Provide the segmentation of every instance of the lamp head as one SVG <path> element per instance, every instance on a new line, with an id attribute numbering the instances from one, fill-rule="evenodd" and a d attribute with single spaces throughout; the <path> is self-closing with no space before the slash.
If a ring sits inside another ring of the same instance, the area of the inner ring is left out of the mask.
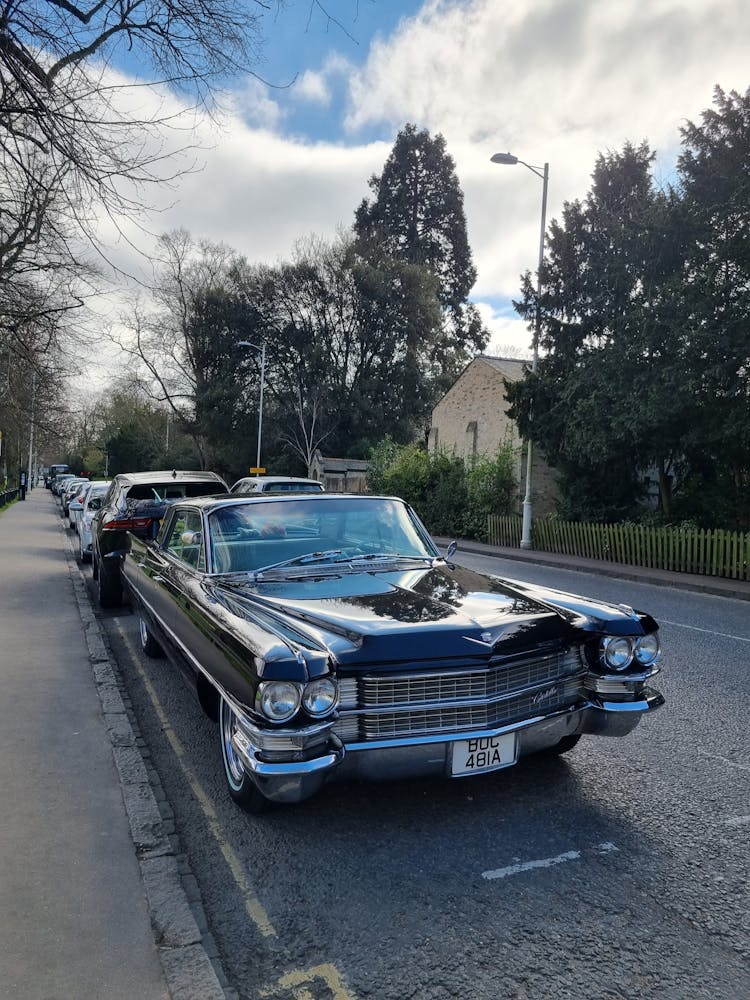
<path id="1" fill-rule="evenodd" d="M 514 165 L 518 163 L 518 158 L 508 152 L 509 153 L 496 153 L 491 158 L 491 162 L 499 164 Z"/>

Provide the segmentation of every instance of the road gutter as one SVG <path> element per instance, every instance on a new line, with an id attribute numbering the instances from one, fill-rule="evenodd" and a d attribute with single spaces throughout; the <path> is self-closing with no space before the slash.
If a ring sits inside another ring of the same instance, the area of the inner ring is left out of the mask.
<path id="1" fill-rule="evenodd" d="M 116 671 L 108 652 L 100 625 L 93 610 L 82 573 L 75 559 L 70 539 L 61 521 L 66 556 L 76 602 L 83 626 L 94 682 L 101 702 L 104 722 L 110 740 L 136 856 L 139 864 L 156 947 L 164 973 L 171 1000 L 230 1000 L 237 995 L 225 985 L 226 980 L 217 958 L 209 957 L 193 908 L 183 885 L 180 862 L 156 801 L 146 765 L 118 685 Z"/>

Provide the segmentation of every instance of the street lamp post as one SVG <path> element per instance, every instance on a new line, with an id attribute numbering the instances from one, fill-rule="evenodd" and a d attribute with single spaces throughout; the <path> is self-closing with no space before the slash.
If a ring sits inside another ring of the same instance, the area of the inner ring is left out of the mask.
<path id="1" fill-rule="evenodd" d="M 504 165 L 515 165 L 519 163 L 528 168 L 543 181 L 543 185 L 537 280 L 537 297 L 535 321 L 532 346 L 532 374 L 536 374 L 537 368 L 541 321 L 541 280 L 544 252 L 549 165 L 546 161 L 542 168 L 530 164 L 509 153 L 496 153 L 491 158 L 491 162 Z M 525 494 L 523 502 L 523 511 L 521 549 L 532 549 L 532 481 L 533 443 L 530 435 L 527 439 L 527 461 Z"/>
<path id="2" fill-rule="evenodd" d="M 27 482 L 29 490 L 33 489 L 33 484 L 34 478 L 32 473 L 33 461 L 34 435 L 35 408 L 36 386 L 36 370 L 32 375 L 31 409 L 29 443 L 29 452 L 27 472 Z"/>
<path id="3" fill-rule="evenodd" d="M 261 454 L 263 407 L 266 354 L 266 343 L 264 339 L 261 346 L 260 346 L 244 340 L 237 342 L 239 346 L 243 346 L 250 347 L 260 352 L 261 358 L 261 375 L 260 380 L 258 428 L 256 468 L 261 469 Z"/>

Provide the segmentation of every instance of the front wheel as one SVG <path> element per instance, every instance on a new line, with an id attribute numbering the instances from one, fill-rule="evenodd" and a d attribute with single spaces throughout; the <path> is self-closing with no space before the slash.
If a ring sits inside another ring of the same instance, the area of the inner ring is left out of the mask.
<path id="1" fill-rule="evenodd" d="M 250 813 L 257 814 L 264 812 L 271 803 L 259 790 L 247 773 L 231 741 L 231 737 L 238 727 L 236 715 L 223 697 L 220 698 L 219 729 L 223 763 L 230 796 L 241 808 Z"/>
<path id="2" fill-rule="evenodd" d="M 540 751 L 540 755 L 553 757 L 566 753 L 573 749 L 577 744 L 581 738 L 580 734 L 566 735 L 557 743 L 550 747 Z"/>
<path id="3" fill-rule="evenodd" d="M 154 638 L 150 631 L 146 622 L 143 617 L 140 617 L 139 624 L 139 631 L 142 651 L 148 656 L 154 658 L 160 658 L 164 656 L 163 648 Z"/>

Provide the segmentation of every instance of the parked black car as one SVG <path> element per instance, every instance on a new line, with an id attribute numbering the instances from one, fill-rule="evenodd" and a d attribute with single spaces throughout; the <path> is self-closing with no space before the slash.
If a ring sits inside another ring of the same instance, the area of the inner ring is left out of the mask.
<path id="1" fill-rule="evenodd" d="M 167 507 L 176 500 L 192 497 L 228 493 L 228 488 L 223 479 L 213 472 L 172 470 L 120 474 L 114 477 L 100 509 L 96 514 L 92 523 L 92 558 L 94 579 L 98 581 L 98 595 L 101 607 L 108 608 L 119 606 L 122 599 L 120 563 L 128 549 L 130 536 L 144 538 L 155 535 Z"/>
<path id="2" fill-rule="evenodd" d="M 123 580 L 140 615 L 141 646 L 151 656 L 165 650 L 191 681 L 205 711 L 217 721 L 229 794 L 241 807 L 258 812 L 270 801 L 297 802 L 313 794 L 326 780 L 350 777 L 384 779 L 436 775 L 460 778 L 513 766 L 520 756 L 543 751 L 555 755 L 572 749 L 583 734 L 624 736 L 664 700 L 647 682 L 659 669 L 658 625 L 648 614 L 459 568 L 443 557 L 410 506 L 395 498 L 321 493 L 219 498 L 180 501 L 166 513 L 158 538 L 136 537 L 123 565 Z"/>

